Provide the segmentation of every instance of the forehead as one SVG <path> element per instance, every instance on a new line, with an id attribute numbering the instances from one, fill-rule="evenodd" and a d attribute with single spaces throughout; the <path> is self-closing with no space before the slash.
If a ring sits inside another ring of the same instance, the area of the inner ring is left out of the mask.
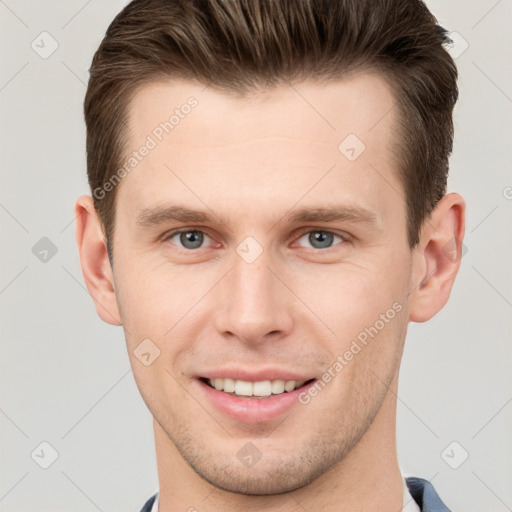
<path id="1" fill-rule="evenodd" d="M 360 73 L 346 79 L 326 84 L 312 81 L 266 89 L 244 97 L 235 97 L 195 83 L 182 81 L 157 82 L 146 85 L 137 91 L 129 105 L 127 156 L 145 146 L 150 148 L 123 179 L 118 195 L 135 207 L 144 207 L 172 196 L 179 188 L 187 199 L 203 207 L 215 198 L 227 206 L 234 197 L 248 208 L 258 197 L 269 202 L 280 201 L 287 194 L 297 199 L 311 188 L 315 181 L 324 179 L 315 191 L 330 191 L 334 184 L 342 195 L 354 193 L 354 187 L 368 191 L 377 184 L 375 172 L 382 173 L 399 188 L 391 146 L 396 142 L 396 102 L 385 79 L 371 73 Z"/>
<path id="2" fill-rule="evenodd" d="M 344 134 L 353 133 L 372 144 L 379 140 L 385 142 L 396 113 L 394 107 L 396 103 L 387 81 L 376 73 L 359 72 L 345 79 L 328 83 L 320 83 L 312 80 L 296 84 L 276 86 L 270 89 L 261 89 L 243 96 L 222 92 L 203 85 L 187 81 L 153 82 L 140 87 L 135 93 L 128 107 L 129 142 L 134 145 L 150 133 L 156 138 L 171 139 L 176 143 L 194 146 L 209 144 L 222 145 L 239 144 L 258 137 L 283 135 L 305 137 L 309 140 L 323 140 L 327 143 L 336 143 Z M 164 127 L 166 122 L 171 124 L 172 137 L 168 137 Z M 202 137 L 198 140 L 199 130 Z"/>

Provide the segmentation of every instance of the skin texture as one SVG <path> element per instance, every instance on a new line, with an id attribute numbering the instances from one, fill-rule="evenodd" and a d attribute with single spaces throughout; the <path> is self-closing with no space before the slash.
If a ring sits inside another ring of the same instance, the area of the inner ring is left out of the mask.
<path id="1" fill-rule="evenodd" d="M 77 199 L 77 238 L 84 278 L 101 319 L 123 327 L 136 384 L 154 418 L 160 493 L 160 511 L 188 510 L 315 511 L 401 510 L 402 483 L 396 456 L 395 425 L 398 373 L 408 321 L 424 322 L 437 313 L 448 299 L 461 260 L 446 250 L 451 242 L 459 252 L 464 233 L 464 200 L 457 194 L 446 194 L 423 227 L 418 246 L 412 251 L 407 244 L 405 200 L 391 146 L 397 141 L 394 99 L 386 82 L 375 74 L 363 73 L 329 85 L 309 82 L 266 90 L 243 100 L 188 82 L 152 83 L 139 90 L 130 104 L 130 151 L 140 147 L 155 128 L 192 95 L 199 103 L 122 181 L 117 190 L 113 269 L 108 260 L 101 224 L 89 196 Z M 360 332 L 371 326 L 395 304 L 401 309 L 307 405 L 297 404 L 286 414 L 268 422 L 245 423 L 224 415 L 207 399 L 196 378 L 204 372 L 227 366 L 248 370 L 278 368 L 318 378 L 349 348 Z M 300 208 L 329 208 L 336 204 L 367 210 L 373 219 L 350 218 L 334 221 L 291 223 L 288 218 Z M 208 212 L 213 219 L 201 223 L 169 220 L 149 225 L 137 221 L 147 210 L 172 204 Z M 349 161 L 337 148 L 348 134 L 356 134 L 367 148 L 355 161 Z M 161 352 L 150 366 L 143 365 L 133 352 L 148 337 Z M 261 256 L 248 264 L 235 249 L 250 235 L 262 249 Z M 189 249 L 172 230 L 199 230 L 205 234 L 201 248 Z M 250 441 L 262 456 L 251 468 L 242 463 L 236 454 Z M 320 231 L 336 235 L 321 249 L 308 234 Z"/>

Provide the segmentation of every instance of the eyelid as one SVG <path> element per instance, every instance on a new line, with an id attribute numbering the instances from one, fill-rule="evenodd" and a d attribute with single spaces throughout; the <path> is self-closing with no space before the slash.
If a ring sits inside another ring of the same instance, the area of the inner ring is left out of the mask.
<path id="1" fill-rule="evenodd" d="M 294 235 L 295 240 L 294 244 L 296 244 L 300 238 L 301 238 L 306 234 L 314 232 L 322 232 L 331 234 L 340 238 L 344 242 L 349 242 L 354 238 L 347 233 L 334 230 L 320 227 L 308 226 L 307 227 L 301 228 L 295 236 Z M 334 248 L 340 244 L 336 244 L 332 246 L 324 249 L 309 248 L 317 251 L 325 252 Z"/>
<path id="2" fill-rule="evenodd" d="M 160 238 L 160 242 L 170 242 L 170 239 L 179 234 L 184 233 L 192 232 L 196 231 L 201 233 L 206 236 L 212 240 L 215 239 L 209 234 L 207 229 L 202 227 L 186 227 L 184 228 L 177 228 L 174 230 L 169 231 L 163 234 Z M 203 246 L 198 249 L 188 249 L 175 244 L 172 244 L 177 246 L 180 249 L 190 252 L 197 251 L 200 249 L 204 248 Z"/>
<path id="3" fill-rule="evenodd" d="M 348 233 L 347 232 L 329 228 L 313 226 L 306 226 L 298 229 L 296 236 L 301 236 L 307 233 L 314 232 L 323 232 L 336 235 L 347 241 L 353 239 L 353 236 Z"/>

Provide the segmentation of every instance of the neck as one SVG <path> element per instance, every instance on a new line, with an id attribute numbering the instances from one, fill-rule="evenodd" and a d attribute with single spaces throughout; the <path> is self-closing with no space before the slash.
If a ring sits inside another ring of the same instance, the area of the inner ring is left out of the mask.
<path id="1" fill-rule="evenodd" d="M 395 378 L 380 410 L 372 424 L 349 455 L 311 483 L 301 488 L 285 493 L 273 495 L 247 495 L 234 493 L 217 488 L 198 475 L 185 461 L 160 425 L 154 419 L 154 428 L 159 480 L 159 512 L 196 511 L 208 510 L 208 512 L 246 511 L 287 512 L 306 510 L 310 512 L 352 512 L 378 509 L 384 512 L 401 510 L 403 503 L 403 482 L 397 460 L 395 435 L 396 415 L 396 396 L 397 378 Z"/>

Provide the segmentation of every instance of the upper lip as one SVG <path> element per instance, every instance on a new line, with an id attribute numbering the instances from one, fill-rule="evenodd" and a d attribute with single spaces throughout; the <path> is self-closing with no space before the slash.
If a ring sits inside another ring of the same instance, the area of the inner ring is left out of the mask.
<path id="1" fill-rule="evenodd" d="M 257 370 L 246 370 L 242 368 L 230 368 L 229 367 L 222 369 L 206 370 L 198 375 L 198 378 L 207 378 L 211 379 L 220 378 L 230 378 L 234 380 L 240 380 L 252 382 L 257 382 L 267 380 L 281 380 L 288 381 L 292 380 L 297 381 L 307 381 L 315 377 L 314 376 L 294 371 L 270 367 Z"/>

